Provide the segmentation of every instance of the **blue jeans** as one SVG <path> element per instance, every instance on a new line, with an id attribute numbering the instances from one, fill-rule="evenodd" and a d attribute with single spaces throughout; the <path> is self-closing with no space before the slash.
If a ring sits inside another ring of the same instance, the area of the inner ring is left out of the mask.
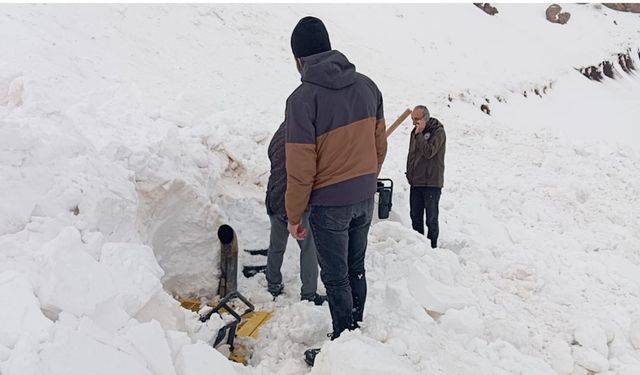
<path id="1" fill-rule="evenodd" d="M 321 278 L 326 288 L 329 306 L 332 318 L 333 328 L 332 338 L 336 338 L 346 329 L 352 329 L 362 320 L 367 291 L 365 272 L 365 256 L 367 245 L 367 237 L 373 214 L 374 200 L 371 198 L 355 204 L 343 206 L 311 206 L 309 220 L 317 250 L 318 259 L 321 270 Z"/>

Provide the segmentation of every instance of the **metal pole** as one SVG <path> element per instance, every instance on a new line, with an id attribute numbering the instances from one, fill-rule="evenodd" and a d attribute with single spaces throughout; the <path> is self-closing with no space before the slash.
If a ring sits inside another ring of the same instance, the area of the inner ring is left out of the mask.
<path id="1" fill-rule="evenodd" d="M 234 231 L 230 226 L 225 224 L 219 227 L 218 232 L 218 236 L 221 246 L 221 259 L 220 257 L 221 274 L 218 292 L 219 296 L 224 297 L 233 292 L 237 292 L 237 280 L 238 258 L 238 248 L 236 236 Z"/>

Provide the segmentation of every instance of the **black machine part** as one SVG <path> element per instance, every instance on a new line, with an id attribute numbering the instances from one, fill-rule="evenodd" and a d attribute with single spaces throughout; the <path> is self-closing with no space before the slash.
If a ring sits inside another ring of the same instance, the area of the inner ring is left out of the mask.
<path id="1" fill-rule="evenodd" d="M 378 219 L 385 219 L 389 218 L 389 214 L 392 208 L 392 204 L 393 182 L 391 179 L 383 178 L 377 178 L 377 192 L 379 193 L 378 210 Z"/>
<path id="2" fill-rule="evenodd" d="M 232 350 L 238 324 L 240 323 L 243 316 L 255 310 L 254 305 L 240 293 L 236 291 L 230 293 L 219 302 L 212 310 L 205 314 L 200 316 L 200 321 L 204 323 L 215 313 L 220 313 L 221 308 L 225 310 L 233 317 L 233 321 L 227 323 L 224 327 L 220 329 L 216 338 L 213 344 L 213 347 L 217 347 L 221 343 L 225 336 L 227 336 L 227 342 Z M 235 311 L 230 305 L 230 302 L 238 298 L 247 308 L 242 312 Z"/>

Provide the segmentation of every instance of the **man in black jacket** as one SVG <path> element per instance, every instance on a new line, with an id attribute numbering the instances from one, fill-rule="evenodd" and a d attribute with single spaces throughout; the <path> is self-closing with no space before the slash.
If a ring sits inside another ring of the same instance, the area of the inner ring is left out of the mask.
<path id="1" fill-rule="evenodd" d="M 271 223 L 270 242 L 267 254 L 267 262 L 266 277 L 268 285 L 268 291 L 275 297 L 281 294 L 283 290 L 281 268 L 289 234 L 287 227 L 287 220 L 285 206 L 285 194 L 287 182 L 285 153 L 286 135 L 285 123 L 283 122 L 274 134 L 268 148 L 268 156 L 270 160 L 271 166 L 266 195 L 266 207 Z M 320 305 L 326 300 L 326 296 L 317 295 L 318 263 L 315 244 L 312 235 L 297 241 L 300 248 L 300 277 L 302 282 L 301 293 L 301 300 L 308 300 Z M 308 223 L 308 212 L 303 217 L 303 222 Z"/>
<path id="2" fill-rule="evenodd" d="M 427 237 L 431 240 L 431 248 L 436 248 L 439 231 L 438 219 L 439 209 L 439 203 L 444 177 L 444 162 L 446 146 L 446 135 L 443 125 L 435 118 L 431 117 L 426 106 L 420 105 L 414 108 L 411 115 L 413 123 L 415 127 L 410 136 L 409 153 L 408 151 L 406 176 L 410 186 L 410 213 L 413 229 L 424 235 L 424 217 L 426 212 L 426 222 L 428 230 Z"/>

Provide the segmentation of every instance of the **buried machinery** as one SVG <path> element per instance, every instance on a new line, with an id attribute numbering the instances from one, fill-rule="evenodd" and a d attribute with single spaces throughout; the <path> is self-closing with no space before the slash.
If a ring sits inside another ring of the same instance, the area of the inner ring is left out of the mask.
<path id="1" fill-rule="evenodd" d="M 255 311 L 255 306 L 237 290 L 238 252 L 238 244 L 235 232 L 229 225 L 221 225 L 218 230 L 218 236 L 221 246 L 221 275 L 217 294 L 222 298 L 210 311 L 200 317 L 201 322 L 205 322 L 210 319 L 213 314 L 219 314 L 226 323 L 219 331 L 217 336 L 212 344 L 215 348 L 224 343 L 229 346 L 231 360 L 247 364 L 248 356 L 246 349 L 240 344 L 235 343 L 236 336 L 243 337 L 256 337 L 259 329 L 271 316 L 271 312 L 261 311 Z M 393 180 L 381 178 L 377 180 L 378 206 L 378 219 L 388 219 L 392 206 Z M 406 109 L 393 124 L 386 129 L 386 136 L 389 137 L 394 131 L 410 114 L 412 110 Z M 266 264 L 257 266 L 245 266 L 242 273 L 246 277 L 251 277 L 266 270 Z M 201 311 L 200 301 L 189 300 L 182 300 L 182 305 L 194 311 Z M 252 255 L 268 255 L 266 250 L 245 250 Z"/>
<path id="2" fill-rule="evenodd" d="M 219 314 L 225 324 L 219 331 L 215 339 L 211 344 L 214 348 L 226 343 L 229 347 L 230 353 L 229 359 L 241 363 L 247 364 L 249 354 L 244 346 L 235 342 L 236 337 L 249 337 L 256 338 L 259 329 L 271 316 L 271 312 L 265 311 L 256 311 L 254 305 L 237 290 L 238 248 L 235 231 L 228 225 L 221 225 L 218 230 L 218 236 L 221 246 L 221 275 L 218 290 L 218 294 L 222 299 L 208 312 L 200 316 L 200 321 L 204 323 L 210 319 L 213 314 Z M 201 310 L 200 301 L 183 299 L 181 302 L 182 306 L 196 312 Z"/>

